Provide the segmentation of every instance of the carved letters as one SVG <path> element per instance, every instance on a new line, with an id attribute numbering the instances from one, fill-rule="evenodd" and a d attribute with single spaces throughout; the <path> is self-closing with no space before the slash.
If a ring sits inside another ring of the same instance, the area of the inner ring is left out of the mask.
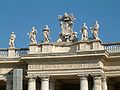
<path id="1" fill-rule="evenodd" d="M 96 63 L 91 63 L 85 64 L 87 63 L 83 64 L 51 64 L 53 65 L 49 64 L 45 65 L 47 64 L 34 65 L 36 64 L 32 65 L 28 65 L 28 69 L 31 70 L 54 70 L 67 69 L 75 69 L 88 68 L 95 68 L 100 66 Z"/>

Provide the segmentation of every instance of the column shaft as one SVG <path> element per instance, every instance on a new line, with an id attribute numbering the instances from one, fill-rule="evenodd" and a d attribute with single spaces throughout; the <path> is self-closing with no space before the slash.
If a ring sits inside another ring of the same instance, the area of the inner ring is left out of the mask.
<path id="1" fill-rule="evenodd" d="M 11 79 L 7 79 L 6 84 L 6 90 L 12 90 L 12 84 L 13 86 L 12 81 Z"/>
<path id="2" fill-rule="evenodd" d="M 40 90 L 40 83 L 38 81 L 36 84 L 36 90 Z"/>
<path id="3" fill-rule="evenodd" d="M 109 85 L 108 88 L 108 90 L 114 90 L 114 86 L 113 85 Z"/>
<path id="4" fill-rule="evenodd" d="M 50 90 L 55 90 L 55 80 L 51 80 L 50 83 Z"/>
<path id="5" fill-rule="evenodd" d="M 111 79 L 108 84 L 108 90 L 114 90 L 115 83 L 113 79 Z"/>
<path id="6" fill-rule="evenodd" d="M 81 78 L 80 76 L 80 90 L 88 90 L 88 82 L 87 77 L 82 76 Z"/>
<path id="7" fill-rule="evenodd" d="M 102 90 L 101 77 L 94 77 L 94 82 L 93 80 L 94 83 L 93 90 Z"/>
<path id="8" fill-rule="evenodd" d="M 49 78 L 47 77 L 42 77 L 41 80 L 41 90 L 49 90 Z"/>
<path id="9" fill-rule="evenodd" d="M 28 90 L 36 90 L 36 79 L 34 78 L 30 78 L 28 81 Z"/>
<path id="10" fill-rule="evenodd" d="M 102 78 L 102 90 L 107 90 L 107 83 L 106 78 Z"/>

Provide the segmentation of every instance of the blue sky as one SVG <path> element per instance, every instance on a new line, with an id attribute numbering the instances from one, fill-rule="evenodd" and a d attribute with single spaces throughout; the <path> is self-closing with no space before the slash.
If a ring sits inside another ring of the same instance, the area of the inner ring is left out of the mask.
<path id="1" fill-rule="evenodd" d="M 100 37 L 103 42 L 120 42 L 120 0 L 0 0 L 0 48 L 6 48 L 10 45 L 8 45 L 10 34 L 13 30 L 15 32 L 16 36 L 15 46 L 19 48 L 20 47 L 28 47 L 29 43 L 29 39 L 27 35 L 27 33 L 31 31 L 32 26 L 35 26 L 38 32 L 37 37 L 37 41 L 41 40 L 43 39 L 42 32 L 43 29 L 46 24 L 48 25 L 51 30 L 51 34 L 50 34 L 52 42 L 54 42 L 58 39 L 59 35 L 59 32 L 61 32 L 61 27 L 60 29 L 59 23 L 57 17 L 58 15 L 62 15 L 66 12 L 71 13 L 75 16 L 76 19 L 74 25 L 73 31 L 74 31 L 78 32 L 78 38 L 80 41 L 81 37 L 81 33 L 79 32 L 82 26 L 84 22 L 86 22 L 88 27 L 93 26 L 96 20 L 98 20 L 100 25 L 99 34 Z M 89 36 L 91 36 L 90 30 L 89 32 Z"/>

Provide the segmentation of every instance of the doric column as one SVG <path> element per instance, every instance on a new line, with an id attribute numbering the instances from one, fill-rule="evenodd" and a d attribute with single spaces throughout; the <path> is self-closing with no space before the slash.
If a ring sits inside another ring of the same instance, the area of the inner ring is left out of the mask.
<path id="1" fill-rule="evenodd" d="M 102 90 L 107 90 L 107 84 L 106 77 L 103 77 L 102 80 Z"/>
<path id="2" fill-rule="evenodd" d="M 88 90 L 88 80 L 86 76 L 81 76 L 80 79 L 80 90 Z"/>
<path id="3" fill-rule="evenodd" d="M 41 90 L 49 90 L 49 77 L 41 77 Z"/>
<path id="4" fill-rule="evenodd" d="M 61 83 L 58 81 L 56 81 L 55 84 L 55 90 L 62 90 L 62 83 Z"/>
<path id="5" fill-rule="evenodd" d="M 14 69 L 13 72 L 13 90 L 23 90 L 23 69 Z"/>
<path id="6" fill-rule="evenodd" d="M 114 90 L 114 88 L 115 84 L 114 79 L 112 79 L 108 81 L 108 90 Z"/>
<path id="7" fill-rule="evenodd" d="M 12 79 L 8 78 L 7 77 L 6 84 L 6 90 L 13 90 L 13 86 Z"/>
<path id="8" fill-rule="evenodd" d="M 93 78 L 93 82 L 94 86 L 93 84 L 93 90 L 102 90 L 101 77 L 102 76 L 94 76 Z"/>
<path id="9" fill-rule="evenodd" d="M 40 90 L 40 86 L 41 88 L 40 84 L 41 86 L 40 81 L 37 77 L 36 84 L 36 90 Z"/>
<path id="10" fill-rule="evenodd" d="M 28 83 L 28 90 L 36 90 L 36 79 L 34 78 L 29 78 Z"/>
<path id="11" fill-rule="evenodd" d="M 50 90 L 55 90 L 55 81 L 56 80 L 52 79 L 50 81 Z"/>

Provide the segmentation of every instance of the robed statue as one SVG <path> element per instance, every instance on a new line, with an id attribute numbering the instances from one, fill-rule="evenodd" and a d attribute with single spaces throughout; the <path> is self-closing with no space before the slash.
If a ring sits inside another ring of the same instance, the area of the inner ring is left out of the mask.
<path id="1" fill-rule="evenodd" d="M 32 31 L 29 33 L 28 33 L 30 40 L 30 44 L 37 44 L 36 38 L 37 32 L 36 28 L 34 27 L 32 27 Z"/>
<path id="2" fill-rule="evenodd" d="M 94 26 L 92 27 L 90 27 L 93 37 L 94 40 L 100 40 L 98 35 L 99 31 L 98 33 L 99 29 L 99 26 L 98 21 L 96 21 Z"/>
<path id="3" fill-rule="evenodd" d="M 14 44 L 16 36 L 13 31 L 10 36 L 9 43 L 10 48 L 14 48 L 16 46 Z"/>
<path id="4" fill-rule="evenodd" d="M 49 43 L 50 41 L 50 34 L 49 36 L 50 32 L 50 30 L 47 24 L 43 30 L 44 43 Z"/>
<path id="5" fill-rule="evenodd" d="M 81 30 L 82 36 L 81 41 L 85 41 L 88 40 L 88 30 L 87 32 L 88 28 L 86 25 L 86 23 L 84 23 L 82 29 Z"/>

